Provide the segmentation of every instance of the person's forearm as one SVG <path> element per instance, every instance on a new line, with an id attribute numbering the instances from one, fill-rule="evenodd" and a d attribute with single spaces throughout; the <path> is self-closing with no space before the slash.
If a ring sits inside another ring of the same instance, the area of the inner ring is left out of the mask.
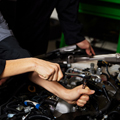
<path id="1" fill-rule="evenodd" d="M 6 63 L 5 68 L 3 72 L 0 76 L 0 78 L 10 77 L 11 76 L 20 74 L 28 72 L 34 71 L 35 67 L 34 60 L 35 59 L 37 58 L 21 58 L 23 59 L 10 60 L 6 60 Z"/>
<path id="2" fill-rule="evenodd" d="M 68 94 L 69 96 L 68 92 L 70 92 L 70 91 L 57 82 L 53 81 L 51 81 L 45 80 L 40 78 L 36 72 L 35 72 L 31 74 L 29 78 L 30 78 L 31 81 L 40 86 L 44 88 L 50 92 L 63 99 L 66 100 L 66 98 L 69 98 Z"/>
<path id="3" fill-rule="evenodd" d="M 7 60 L 6 63 L 5 68 L 3 72 L 0 76 L 0 78 L 9 77 L 15 75 L 21 74 L 23 73 L 30 72 L 34 71 L 38 73 L 41 78 L 54 81 L 59 81 L 63 76 L 62 72 L 60 68 L 59 64 L 46 61 L 41 59 L 35 58 L 20 58 L 22 59 L 11 60 Z"/>
<path id="4" fill-rule="evenodd" d="M 85 89 L 81 88 L 84 86 L 81 85 L 76 87 L 72 89 L 68 89 L 63 86 L 57 82 L 53 81 L 49 81 L 41 78 L 37 75 L 39 74 L 35 72 L 32 72 L 29 78 L 30 78 L 30 80 L 36 84 L 41 86 L 50 92 L 54 94 L 60 98 L 71 104 L 76 104 L 80 106 L 84 106 L 89 99 L 89 95 L 93 94 L 95 92 L 86 87 Z"/>

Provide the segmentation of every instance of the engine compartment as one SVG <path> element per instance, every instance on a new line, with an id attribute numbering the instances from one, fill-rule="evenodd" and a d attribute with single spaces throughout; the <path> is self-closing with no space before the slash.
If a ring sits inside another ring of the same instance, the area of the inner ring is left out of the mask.
<path id="1" fill-rule="evenodd" d="M 73 47 L 63 47 L 65 48 L 58 49 L 47 54 L 43 56 L 38 57 L 52 62 L 55 62 L 59 64 L 62 70 L 64 77 L 59 82 L 60 84 L 69 89 L 73 88 L 79 85 L 83 84 L 83 90 L 86 85 L 91 89 L 95 90 L 95 94 L 91 95 L 89 100 L 84 107 L 80 107 L 76 105 L 72 105 L 63 100 L 41 87 L 27 80 L 27 77 L 22 77 L 18 76 L 10 78 L 10 80 L 2 86 L 0 86 L 0 120 L 80 120 L 120 120 L 120 55 L 117 53 L 113 54 L 109 54 L 97 55 L 93 57 L 89 57 L 84 54 L 84 52 L 77 48 Z"/>

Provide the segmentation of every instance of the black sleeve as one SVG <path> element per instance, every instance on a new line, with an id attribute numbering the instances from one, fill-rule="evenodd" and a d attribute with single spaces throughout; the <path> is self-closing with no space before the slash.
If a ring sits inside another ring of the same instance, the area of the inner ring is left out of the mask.
<path id="1" fill-rule="evenodd" d="M 58 3 L 57 8 L 56 6 L 57 13 L 58 11 L 58 16 L 60 21 L 63 33 L 64 33 L 65 39 L 66 44 L 70 45 L 83 41 L 81 40 L 85 40 L 84 36 L 81 33 L 82 28 L 83 28 L 81 23 L 79 23 L 78 18 L 78 14 L 79 0 L 60 0 Z"/>
<path id="2" fill-rule="evenodd" d="M 1 60 L 0 58 L 0 75 L 1 75 L 5 67 L 6 61 L 5 60 Z"/>
<path id="3" fill-rule="evenodd" d="M 5 39 L 1 41 L 0 42 L 0 59 L 8 60 L 22 58 L 30 57 L 31 56 L 29 52 L 25 49 L 23 49 L 23 48 L 19 46 L 19 44 L 14 36 L 9 36 L 11 37 L 8 37 Z"/>

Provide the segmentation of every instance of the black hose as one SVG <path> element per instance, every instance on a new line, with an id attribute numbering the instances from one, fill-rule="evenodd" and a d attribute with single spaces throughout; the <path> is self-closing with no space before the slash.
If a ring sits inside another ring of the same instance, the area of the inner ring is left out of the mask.
<path id="1" fill-rule="evenodd" d="M 20 112 L 16 109 L 12 108 L 5 108 L 4 110 L 6 114 L 6 111 L 12 111 L 13 112 L 18 113 Z"/>
<path id="2" fill-rule="evenodd" d="M 45 98 L 44 103 L 47 103 L 51 105 L 56 106 L 56 105 L 58 102 L 54 100 L 50 99 L 46 99 Z"/>
<path id="3" fill-rule="evenodd" d="M 12 100 L 14 101 L 9 102 L 6 106 L 6 108 L 9 108 L 11 104 L 18 102 L 16 101 Z"/>
<path id="4" fill-rule="evenodd" d="M 102 75 L 105 75 L 107 78 L 107 82 L 109 79 L 109 78 L 107 74 L 102 72 L 101 76 Z"/>
<path id="5" fill-rule="evenodd" d="M 2 107 L 9 103 L 17 93 L 25 84 L 26 86 L 26 83 L 23 84 L 17 89 L 9 100 L 5 103 L 0 106 L 0 117 L 2 113 Z"/>
<path id="6" fill-rule="evenodd" d="M 0 116 L 0 120 L 5 119 L 6 118 L 7 120 L 7 114 L 2 115 Z"/>
<path id="7" fill-rule="evenodd" d="M 108 110 L 109 106 L 110 108 L 111 102 L 110 100 L 107 105 L 103 108 L 100 110 L 99 111 L 97 116 L 96 117 L 100 115 L 107 110 Z"/>
<path id="8" fill-rule="evenodd" d="M 117 90 L 117 89 L 110 81 L 106 81 L 115 89 L 116 92 Z"/>
<path id="9" fill-rule="evenodd" d="M 111 75 L 108 70 L 108 66 L 105 62 L 107 72 L 112 80 L 115 81 L 115 80 Z"/>
<path id="10" fill-rule="evenodd" d="M 1 112 L 3 111 L 1 110 L 3 106 L 10 102 L 13 98 L 10 98 L 8 101 L 0 106 L 0 116 L 3 114 Z"/>
<path id="11" fill-rule="evenodd" d="M 120 113 L 117 111 L 112 111 L 109 113 L 108 114 L 109 117 L 110 115 L 115 113 L 120 115 Z"/>
<path id="12" fill-rule="evenodd" d="M 20 112 L 19 110 L 19 113 L 16 113 L 15 116 L 21 115 L 25 115 L 27 113 L 23 112 Z"/>
<path id="13" fill-rule="evenodd" d="M 107 74 L 106 73 L 102 73 L 101 75 L 105 75 L 107 77 L 107 81 L 115 90 L 116 92 L 117 90 L 117 89 L 109 80 L 109 78 Z M 109 72 L 108 70 L 107 72 Z"/>
<path id="14" fill-rule="evenodd" d="M 105 85 L 102 85 L 102 90 L 104 93 L 104 94 L 106 97 L 108 101 L 112 101 L 110 99 L 107 91 Z"/>
<path id="15" fill-rule="evenodd" d="M 43 118 L 47 120 L 54 120 L 52 118 L 42 115 L 34 115 L 27 117 L 27 119 L 25 120 L 30 120 L 36 118 Z"/>

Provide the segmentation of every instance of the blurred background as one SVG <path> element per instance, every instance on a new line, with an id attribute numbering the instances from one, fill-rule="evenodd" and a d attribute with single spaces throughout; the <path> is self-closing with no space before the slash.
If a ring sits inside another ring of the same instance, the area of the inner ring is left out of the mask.
<path id="1" fill-rule="evenodd" d="M 92 1 L 86 0 L 80 0 L 79 10 L 78 15 L 79 20 L 83 25 L 83 35 L 90 41 L 93 46 L 104 50 L 110 50 L 110 52 L 114 52 L 118 51 L 119 53 L 119 46 L 118 44 L 120 40 L 120 1 L 118 0 L 90 0 Z M 54 9 L 50 19 L 50 30 L 49 39 L 48 52 L 60 47 L 61 37 L 62 33 L 59 22 L 59 19 L 58 19 L 56 10 Z M 9 27 L 13 30 L 13 34 L 14 33 L 16 14 L 16 8 L 17 0 L 0 0 L 0 10 L 1 10 L 4 17 L 8 23 Z M 64 39 L 63 37 L 62 40 Z"/>

